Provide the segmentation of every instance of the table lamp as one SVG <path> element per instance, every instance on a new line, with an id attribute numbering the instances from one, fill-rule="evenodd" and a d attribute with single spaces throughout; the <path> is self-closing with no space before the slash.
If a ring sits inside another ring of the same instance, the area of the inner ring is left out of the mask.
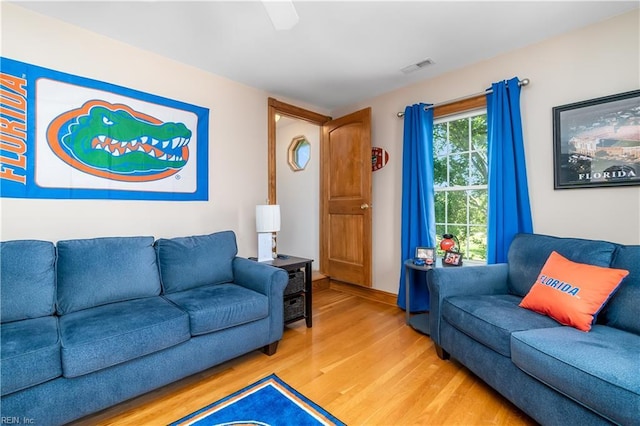
<path id="1" fill-rule="evenodd" d="M 270 261 L 277 257 L 276 246 L 276 234 L 280 229 L 280 205 L 256 205 L 256 230 L 258 234 L 258 262 Z"/>
<path id="2" fill-rule="evenodd" d="M 451 234 L 444 234 L 440 243 L 441 250 L 446 251 L 459 252 L 459 243 L 458 239 L 455 235 Z"/>

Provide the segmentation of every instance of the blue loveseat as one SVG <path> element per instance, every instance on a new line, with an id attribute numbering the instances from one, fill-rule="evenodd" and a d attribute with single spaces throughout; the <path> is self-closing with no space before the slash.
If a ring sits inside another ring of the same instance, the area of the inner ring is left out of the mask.
<path id="1" fill-rule="evenodd" d="M 516 235 L 509 249 L 508 263 L 473 267 L 435 269 L 429 276 L 428 283 L 431 296 L 430 307 L 430 332 L 440 358 L 453 357 L 537 421 L 545 425 L 590 425 L 603 424 L 640 425 L 640 246 L 625 246 L 608 242 L 527 234 Z M 550 318 L 517 306 L 533 284 L 552 250 L 575 262 L 626 270 L 630 272 L 597 317 L 597 322 L 588 333 L 563 325 Z"/>
<path id="2" fill-rule="evenodd" d="M 152 237 L 114 237 L 52 242 L 28 240 L 2 242 L 0 246 L 1 334 L 1 419 L 41 425 L 62 424 L 77 419 L 259 348 L 269 355 L 274 354 L 283 332 L 283 292 L 289 277 L 285 271 L 237 256 L 235 233 L 227 231 L 209 235 L 156 240 Z"/>

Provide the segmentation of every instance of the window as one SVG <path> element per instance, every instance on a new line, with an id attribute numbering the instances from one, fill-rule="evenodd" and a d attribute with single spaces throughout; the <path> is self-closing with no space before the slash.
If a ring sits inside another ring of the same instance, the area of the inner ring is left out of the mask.
<path id="1" fill-rule="evenodd" d="M 293 171 L 300 171 L 305 169 L 310 160 L 311 148 L 310 144 L 303 135 L 293 138 L 293 139 L 289 146 L 288 151 L 288 163 Z"/>
<path id="2" fill-rule="evenodd" d="M 466 259 L 486 261 L 487 227 L 487 186 L 488 178 L 487 155 L 487 119 L 486 110 L 477 110 L 442 118 L 434 120 L 434 173 L 436 232 L 439 238 L 446 233 L 454 234 L 459 240 L 460 249 Z"/>

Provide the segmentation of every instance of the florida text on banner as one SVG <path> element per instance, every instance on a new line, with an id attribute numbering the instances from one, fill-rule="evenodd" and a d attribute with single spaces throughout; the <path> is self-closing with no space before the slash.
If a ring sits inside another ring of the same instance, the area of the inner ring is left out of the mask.
<path id="1" fill-rule="evenodd" d="M 68 74 L 0 57 L 0 197 L 17 198 L 97 198 L 159 200 L 208 200 L 208 109 L 107 83 Z"/>

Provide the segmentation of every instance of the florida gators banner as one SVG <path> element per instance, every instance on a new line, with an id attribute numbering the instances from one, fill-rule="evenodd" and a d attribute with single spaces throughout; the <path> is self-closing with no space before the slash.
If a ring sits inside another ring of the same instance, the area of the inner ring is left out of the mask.
<path id="1" fill-rule="evenodd" d="M 64 73 L 0 57 L 0 197 L 13 198 L 137 199 L 142 200 L 208 200 L 208 109 L 107 83 Z"/>

